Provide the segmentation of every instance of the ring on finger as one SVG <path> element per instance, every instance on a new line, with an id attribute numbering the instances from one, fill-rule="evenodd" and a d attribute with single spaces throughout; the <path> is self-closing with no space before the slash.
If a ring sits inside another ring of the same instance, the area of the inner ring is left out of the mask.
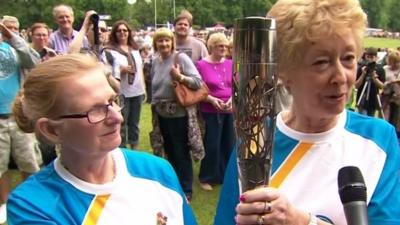
<path id="1" fill-rule="evenodd" d="M 264 215 L 258 215 L 257 220 L 257 225 L 264 225 Z"/>
<path id="2" fill-rule="evenodd" d="M 263 212 L 264 213 L 270 213 L 272 210 L 272 206 L 271 202 L 265 201 Z"/>

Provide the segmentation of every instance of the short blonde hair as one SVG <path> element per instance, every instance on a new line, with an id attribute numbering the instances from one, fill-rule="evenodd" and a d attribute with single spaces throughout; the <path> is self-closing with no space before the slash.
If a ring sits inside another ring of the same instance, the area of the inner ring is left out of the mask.
<path id="1" fill-rule="evenodd" d="M 228 46 L 229 44 L 229 42 L 227 38 L 226 39 L 226 35 L 220 32 L 216 32 L 218 33 L 212 33 L 209 37 L 207 41 L 207 47 L 210 52 L 211 50 L 215 45 L 219 44 L 223 44 Z"/>
<path id="2" fill-rule="evenodd" d="M 152 43 L 154 51 L 158 51 L 156 44 L 157 42 L 160 38 L 164 38 L 166 37 L 171 39 L 172 43 L 172 51 L 176 50 L 175 49 L 175 37 L 173 33 L 170 29 L 164 27 L 156 30 L 153 36 L 153 41 Z"/>
<path id="3" fill-rule="evenodd" d="M 4 15 L 1 21 L 3 23 L 15 23 L 18 29 L 19 29 L 20 25 L 18 18 L 17 18 L 13 16 Z"/>
<path id="4" fill-rule="evenodd" d="M 38 119 L 42 117 L 53 118 L 60 113 L 62 103 L 59 102 L 60 94 L 62 88 L 62 84 L 68 79 L 75 76 L 81 76 L 82 72 L 88 71 L 100 68 L 104 68 L 98 60 L 90 56 L 81 54 L 70 54 L 53 57 L 46 61 L 39 64 L 33 69 L 27 75 L 23 85 L 13 103 L 13 114 L 18 125 L 24 132 L 30 133 L 35 131 L 35 124 Z"/>
<path id="5" fill-rule="evenodd" d="M 306 43 L 318 41 L 332 35 L 340 35 L 344 28 L 350 28 L 355 38 L 357 47 L 357 57 L 360 57 L 362 53 L 362 42 L 364 33 L 367 23 L 367 19 L 366 15 L 363 11 L 358 0 L 278 0 L 267 14 L 267 16 L 275 18 L 277 23 L 278 51 L 279 71 L 286 71 L 290 70 L 295 66 L 299 64 L 303 54 Z"/>

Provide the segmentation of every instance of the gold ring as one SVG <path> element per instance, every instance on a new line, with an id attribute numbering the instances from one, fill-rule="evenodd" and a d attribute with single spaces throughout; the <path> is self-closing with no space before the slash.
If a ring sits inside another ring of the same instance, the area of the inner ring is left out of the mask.
<path id="1" fill-rule="evenodd" d="M 257 218 L 257 225 L 264 225 L 264 215 L 259 215 Z"/>
<path id="2" fill-rule="evenodd" d="M 264 208 L 262 213 L 270 213 L 272 210 L 272 204 L 270 202 L 266 201 L 265 200 Z"/>

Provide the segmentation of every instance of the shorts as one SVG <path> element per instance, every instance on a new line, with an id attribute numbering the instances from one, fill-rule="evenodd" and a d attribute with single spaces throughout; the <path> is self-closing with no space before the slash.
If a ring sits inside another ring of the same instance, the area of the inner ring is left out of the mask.
<path id="1" fill-rule="evenodd" d="M 40 170 L 40 165 L 42 162 L 41 156 L 35 136 L 32 134 L 25 133 L 19 129 L 14 119 L 10 118 L 1 118 L 0 121 L 0 177 L 8 170 L 8 165 L 10 160 L 10 156 L 12 156 L 19 170 L 23 172 L 30 173 L 34 173 Z"/>

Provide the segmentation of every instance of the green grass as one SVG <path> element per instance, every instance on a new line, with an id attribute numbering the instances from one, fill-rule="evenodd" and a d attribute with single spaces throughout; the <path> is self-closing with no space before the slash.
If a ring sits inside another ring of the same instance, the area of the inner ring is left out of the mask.
<path id="1" fill-rule="evenodd" d="M 364 46 L 367 47 L 385 48 L 389 48 L 396 49 L 399 47 L 400 47 L 400 39 L 379 38 L 378 38 L 368 37 L 364 39 Z"/>

